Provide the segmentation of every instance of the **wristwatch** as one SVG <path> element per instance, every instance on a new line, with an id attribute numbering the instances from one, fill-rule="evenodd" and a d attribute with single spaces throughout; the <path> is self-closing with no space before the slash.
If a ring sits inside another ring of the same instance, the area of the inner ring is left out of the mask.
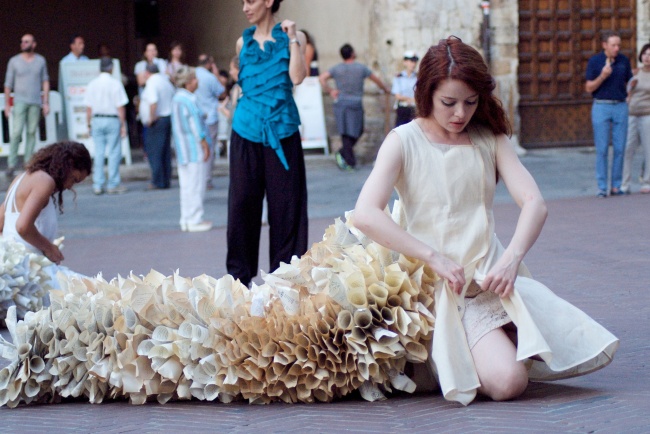
<path id="1" fill-rule="evenodd" d="M 291 44 L 296 43 L 299 47 L 301 46 L 300 41 L 296 38 L 294 38 L 290 40 L 289 44 Z"/>

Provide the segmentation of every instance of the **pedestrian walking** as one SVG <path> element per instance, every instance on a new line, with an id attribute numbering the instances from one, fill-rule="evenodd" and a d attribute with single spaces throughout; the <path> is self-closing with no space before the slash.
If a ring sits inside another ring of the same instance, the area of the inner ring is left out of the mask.
<path id="1" fill-rule="evenodd" d="M 342 148 L 336 155 L 337 166 L 342 170 L 354 170 L 356 166 L 356 159 L 353 148 L 363 133 L 364 125 L 364 111 L 362 102 L 364 81 L 367 77 L 372 81 L 386 94 L 390 94 L 390 91 L 380 78 L 373 73 L 368 67 L 356 61 L 356 54 L 351 44 L 345 44 L 339 49 L 343 61 L 320 75 L 319 78 L 324 91 L 330 95 L 334 101 L 334 112 L 337 128 L 342 140 Z M 328 84 L 328 79 L 335 79 L 336 88 L 331 88 Z"/>

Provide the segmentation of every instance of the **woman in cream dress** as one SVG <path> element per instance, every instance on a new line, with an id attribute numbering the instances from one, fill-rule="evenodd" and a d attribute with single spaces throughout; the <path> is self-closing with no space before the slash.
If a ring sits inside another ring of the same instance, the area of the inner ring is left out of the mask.
<path id="1" fill-rule="evenodd" d="M 524 392 L 529 380 L 551 380 L 586 373 L 607 365 L 618 347 L 618 340 L 584 313 L 558 297 L 532 278 L 521 261 L 541 232 L 547 213 L 545 203 L 534 180 L 518 159 L 507 137 L 510 127 L 500 103 L 492 94 L 495 85 L 479 53 L 452 36 L 429 49 L 421 64 L 415 95 L 419 117 L 388 135 L 379 152 L 375 166 L 364 186 L 355 209 L 353 224 L 370 238 L 389 249 L 423 261 L 442 278 L 435 287 L 435 324 L 430 359 L 445 398 L 467 404 L 473 400 L 477 391 L 497 400 L 512 399 Z M 497 180 L 502 180 L 522 211 L 510 244 L 504 248 L 494 234 L 492 204 Z M 402 227 L 383 213 L 394 187 L 397 191 L 404 210 Z M 508 333 L 515 325 L 516 335 Z"/>

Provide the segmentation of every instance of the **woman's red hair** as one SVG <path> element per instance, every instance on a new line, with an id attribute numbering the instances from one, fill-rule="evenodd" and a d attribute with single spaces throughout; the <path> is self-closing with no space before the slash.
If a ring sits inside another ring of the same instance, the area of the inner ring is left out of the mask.
<path id="1" fill-rule="evenodd" d="M 479 97 L 477 109 L 469 124 L 484 125 L 495 134 L 504 134 L 511 135 L 511 127 L 501 103 L 492 93 L 495 88 L 495 81 L 489 73 L 488 68 L 479 52 L 456 37 L 452 36 L 440 41 L 437 45 L 430 47 L 420 64 L 415 91 L 415 98 L 418 117 L 426 117 L 432 114 L 433 108 L 433 95 L 442 81 L 449 79 L 461 80 L 478 93 Z"/>

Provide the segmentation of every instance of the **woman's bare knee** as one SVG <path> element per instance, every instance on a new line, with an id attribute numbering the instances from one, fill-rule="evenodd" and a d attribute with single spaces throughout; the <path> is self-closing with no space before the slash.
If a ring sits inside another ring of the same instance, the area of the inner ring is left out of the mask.
<path id="1" fill-rule="evenodd" d="M 516 361 L 516 348 L 502 329 L 495 329 L 483 337 L 472 349 L 472 353 L 481 385 L 478 391 L 496 401 L 501 401 L 513 399 L 521 395 L 526 389 L 528 382 L 527 370 L 523 362 Z"/>
<path id="2" fill-rule="evenodd" d="M 484 388 L 483 392 L 492 399 L 496 401 L 504 401 L 514 399 L 521 395 L 527 387 L 528 383 L 528 376 L 525 368 L 522 363 L 520 367 L 514 368 L 514 367 L 505 372 L 498 378 L 493 378 L 490 385 Z"/>

